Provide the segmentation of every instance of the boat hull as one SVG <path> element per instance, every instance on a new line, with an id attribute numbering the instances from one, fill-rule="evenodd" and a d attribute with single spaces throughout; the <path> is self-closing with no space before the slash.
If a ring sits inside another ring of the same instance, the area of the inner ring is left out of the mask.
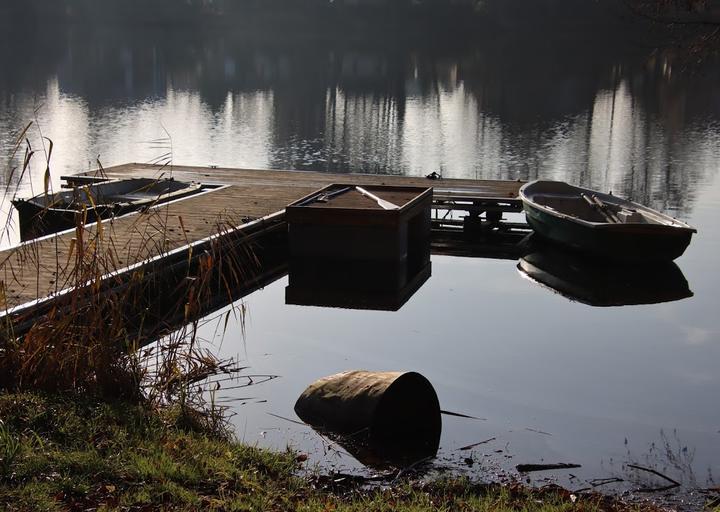
<path id="1" fill-rule="evenodd" d="M 678 229 L 658 229 L 654 226 L 634 225 L 591 227 L 584 226 L 573 221 L 548 214 L 528 202 L 524 202 L 527 222 L 536 233 L 546 239 L 575 250 L 618 261 L 671 261 L 682 255 L 691 241 L 692 232 Z"/>
<path id="2" fill-rule="evenodd" d="M 24 241 L 73 228 L 77 226 L 80 221 L 79 216 L 81 212 L 60 209 L 44 208 L 30 201 L 20 200 L 14 200 L 13 205 L 18 212 L 20 226 L 21 240 Z M 95 208 L 86 208 L 84 219 L 86 224 L 95 223 L 98 218 L 105 219 L 135 210 L 128 207 L 125 211 L 121 208 L 100 207 Z"/>

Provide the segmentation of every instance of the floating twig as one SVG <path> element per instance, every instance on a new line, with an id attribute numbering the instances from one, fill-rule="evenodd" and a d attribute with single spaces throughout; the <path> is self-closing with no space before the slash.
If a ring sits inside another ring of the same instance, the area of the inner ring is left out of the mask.
<path id="1" fill-rule="evenodd" d="M 307 427 L 309 425 L 303 422 L 295 420 L 276 414 L 268 412 L 267 414 L 274 417 L 290 422 Z"/>
<path id="2" fill-rule="evenodd" d="M 481 418 L 459 413 L 444 410 L 440 410 L 441 414 L 458 417 L 477 420 L 484 421 L 488 420 L 485 418 Z"/>
<path id="3" fill-rule="evenodd" d="M 552 434 L 547 432 L 532 428 L 528 427 L 526 427 L 525 430 L 532 432 L 550 436 L 552 436 Z"/>
<path id="4" fill-rule="evenodd" d="M 637 490 L 637 492 L 660 492 L 671 489 L 681 486 L 680 482 L 679 482 L 664 474 L 656 470 L 642 466 L 627 463 L 626 466 L 630 468 L 651 473 L 671 483 L 670 485 L 661 487 L 651 488 L 642 488 Z"/>
<path id="5" fill-rule="evenodd" d="M 608 478 L 599 478 L 588 481 L 588 482 L 593 488 L 613 483 L 617 483 L 624 482 L 624 479 L 617 477 L 612 477 Z"/>
<path id="6" fill-rule="evenodd" d="M 551 470 L 566 469 L 571 469 L 583 467 L 579 464 L 565 463 L 556 463 L 554 464 L 520 464 L 515 466 L 518 472 L 525 473 Z"/>
<path id="7" fill-rule="evenodd" d="M 496 440 L 496 437 L 492 437 L 483 441 L 464 446 L 458 449 L 460 451 L 466 451 L 478 446 L 488 443 L 492 441 Z"/>

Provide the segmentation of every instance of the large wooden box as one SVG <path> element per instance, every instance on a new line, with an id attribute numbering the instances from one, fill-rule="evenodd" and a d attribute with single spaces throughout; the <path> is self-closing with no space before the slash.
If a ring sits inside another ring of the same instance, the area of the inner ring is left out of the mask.
<path id="1" fill-rule="evenodd" d="M 289 284 L 285 294 L 288 303 L 349 306 L 359 297 L 367 309 L 375 302 L 379 309 L 397 309 L 430 276 L 430 241 L 432 188 L 381 186 L 358 187 L 334 183 L 288 206 L 286 212 L 289 234 Z"/>

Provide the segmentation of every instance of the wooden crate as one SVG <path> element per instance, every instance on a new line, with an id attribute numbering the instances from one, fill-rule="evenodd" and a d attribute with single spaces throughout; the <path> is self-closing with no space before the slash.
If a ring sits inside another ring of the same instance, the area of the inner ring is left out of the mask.
<path id="1" fill-rule="evenodd" d="M 367 186 L 359 189 L 353 185 L 333 184 L 319 190 L 288 206 L 286 212 L 289 234 L 289 283 L 285 298 L 289 303 L 327 305 L 384 309 L 398 309 L 430 275 L 430 249 L 432 188 L 392 186 Z"/>

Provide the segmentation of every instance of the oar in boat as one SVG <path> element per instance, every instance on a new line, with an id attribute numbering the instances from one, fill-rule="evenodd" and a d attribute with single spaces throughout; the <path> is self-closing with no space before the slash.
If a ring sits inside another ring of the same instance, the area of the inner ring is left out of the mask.
<path id="1" fill-rule="evenodd" d="M 596 195 L 592 195 L 592 200 L 604 211 L 612 218 L 614 223 L 621 223 L 621 220 L 617 216 L 613 210 L 606 204 Z"/>
<path id="2" fill-rule="evenodd" d="M 594 195 L 591 199 L 591 197 L 581 192 L 581 197 L 594 209 L 600 213 L 605 219 L 609 223 L 618 223 L 619 221 L 617 218 L 612 216 L 607 210 L 604 203 L 594 201 L 597 199 Z"/>

